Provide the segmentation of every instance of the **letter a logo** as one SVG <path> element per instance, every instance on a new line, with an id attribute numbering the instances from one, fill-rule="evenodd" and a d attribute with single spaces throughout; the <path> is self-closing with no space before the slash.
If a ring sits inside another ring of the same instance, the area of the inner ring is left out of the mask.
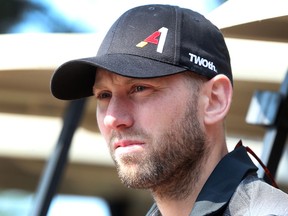
<path id="1" fill-rule="evenodd" d="M 144 41 L 142 41 L 136 45 L 137 47 L 142 48 L 148 44 L 149 43 L 156 44 L 157 46 L 157 52 L 162 53 L 163 49 L 165 43 L 168 30 L 167 28 L 163 27 L 157 31 L 148 36 Z M 159 41 L 158 39 L 159 37 Z"/>

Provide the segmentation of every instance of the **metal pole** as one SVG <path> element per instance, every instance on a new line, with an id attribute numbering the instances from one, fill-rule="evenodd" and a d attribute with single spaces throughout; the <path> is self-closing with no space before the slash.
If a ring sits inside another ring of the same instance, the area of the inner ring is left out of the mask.
<path id="1" fill-rule="evenodd" d="M 263 91 L 256 91 L 253 96 L 250 105 L 246 118 L 247 123 L 263 126 L 267 129 L 265 135 L 263 142 L 263 147 L 261 159 L 264 164 L 266 165 L 272 176 L 276 175 L 277 170 L 283 151 L 287 139 L 288 131 L 288 71 L 282 83 L 279 92 Z M 268 181 L 266 177 L 263 169 L 258 169 L 258 175 Z"/>
<path id="2" fill-rule="evenodd" d="M 284 80 L 281 85 L 279 92 L 281 94 L 282 98 L 282 99 L 278 113 L 276 124 L 274 127 L 267 130 L 264 141 L 263 152 L 262 156 L 263 162 L 267 164 L 267 167 L 270 171 L 273 176 L 277 175 L 276 174 L 278 165 L 280 161 L 287 137 L 288 131 L 288 71 Z"/>
<path id="3" fill-rule="evenodd" d="M 81 99 L 70 102 L 65 113 L 63 121 L 63 126 L 56 146 L 48 162 L 47 163 L 36 192 L 35 198 L 35 202 L 32 209 L 30 216 L 46 216 L 52 199 L 57 189 L 63 173 L 63 171 L 67 162 L 67 157 L 71 143 L 74 133 L 78 126 L 82 116 L 84 110 L 86 99 Z"/>

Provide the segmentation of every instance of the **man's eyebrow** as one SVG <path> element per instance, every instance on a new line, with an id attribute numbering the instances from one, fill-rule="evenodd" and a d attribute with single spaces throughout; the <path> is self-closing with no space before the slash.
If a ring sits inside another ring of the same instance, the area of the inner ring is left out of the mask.
<path id="1" fill-rule="evenodd" d="M 148 79 L 140 78 L 126 77 L 124 81 L 120 83 L 125 85 L 127 84 L 131 84 L 143 81 L 150 81 L 150 82 L 156 78 L 146 78 Z M 96 89 L 105 87 L 106 85 L 105 86 L 105 81 L 101 80 L 101 78 L 97 79 L 99 80 L 96 80 L 93 86 L 93 88 L 97 88 Z M 115 84 L 116 83 L 112 78 L 112 84 Z M 116 79 L 115 79 L 116 81 L 118 80 Z"/>
<path id="2" fill-rule="evenodd" d="M 109 86 L 107 86 L 105 81 L 101 80 L 101 78 L 97 79 L 99 80 L 96 80 L 93 86 L 93 91 L 95 94 L 95 90 L 107 88 Z M 120 84 L 123 85 L 125 85 L 130 84 L 136 81 L 135 80 L 134 78 L 129 78 L 128 80 L 124 79 L 126 80 Z M 113 86 L 114 83 L 115 85 L 115 82 L 113 82 L 113 78 L 111 82 Z"/>

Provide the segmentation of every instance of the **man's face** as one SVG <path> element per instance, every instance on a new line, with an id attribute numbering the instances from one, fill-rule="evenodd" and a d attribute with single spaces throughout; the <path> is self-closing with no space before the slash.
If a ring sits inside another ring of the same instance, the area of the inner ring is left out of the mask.
<path id="1" fill-rule="evenodd" d="M 120 76 L 106 71 L 102 69 L 98 69 L 96 75 L 96 81 L 94 87 L 94 93 L 97 100 L 97 120 L 100 130 L 106 141 L 109 147 L 111 155 L 117 167 L 119 175 L 123 183 L 129 187 L 136 188 L 153 188 L 158 186 L 169 179 L 182 178 L 184 173 L 193 171 L 198 172 L 200 168 L 200 162 L 203 156 L 205 149 L 205 137 L 200 125 L 197 112 L 198 106 L 198 92 L 189 83 L 186 76 L 179 74 L 160 78 L 146 79 L 137 79 Z"/>

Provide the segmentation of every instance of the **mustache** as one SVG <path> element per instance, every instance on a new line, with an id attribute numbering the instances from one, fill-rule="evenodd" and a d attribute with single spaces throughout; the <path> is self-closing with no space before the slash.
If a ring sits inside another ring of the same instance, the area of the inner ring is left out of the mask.
<path id="1" fill-rule="evenodd" d="M 114 142 L 121 140 L 139 139 L 143 140 L 144 139 L 148 139 L 149 137 L 147 133 L 144 130 L 140 129 L 134 129 L 130 128 L 124 131 L 117 131 L 113 130 L 110 137 L 109 142 L 109 146 L 113 145 Z"/>

